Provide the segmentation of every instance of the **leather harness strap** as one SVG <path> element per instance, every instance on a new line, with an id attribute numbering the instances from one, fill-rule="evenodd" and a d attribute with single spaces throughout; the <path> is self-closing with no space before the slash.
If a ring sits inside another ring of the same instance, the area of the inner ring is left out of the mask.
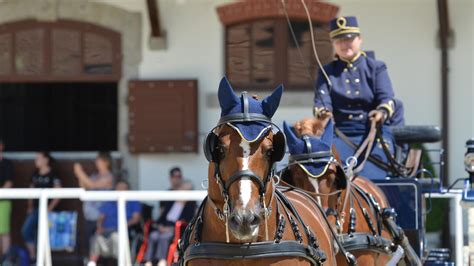
<path id="1" fill-rule="evenodd" d="M 242 244 L 230 244 L 207 242 L 194 245 L 189 247 L 184 254 L 184 266 L 189 261 L 196 259 L 210 259 L 233 260 L 256 259 L 282 257 L 301 257 L 310 261 L 312 265 L 319 265 L 320 261 L 311 254 L 314 250 L 295 241 L 282 241 L 276 244 L 274 241 L 269 241 L 265 242 L 261 242 Z"/>
<path id="2" fill-rule="evenodd" d="M 342 254 L 345 256 L 346 260 L 349 265 L 357 265 L 357 261 L 354 255 L 349 252 L 345 249 L 344 245 L 336 233 L 333 229 L 331 224 L 327 217 L 325 212 L 321 205 L 317 202 L 315 198 L 310 195 L 307 191 L 301 189 L 288 184 L 286 185 L 285 183 L 286 187 L 281 187 L 281 189 L 298 191 L 299 192 L 304 195 L 312 202 L 316 205 L 318 209 L 323 215 L 325 221 L 328 226 L 329 230 L 333 237 Z"/>
<path id="3" fill-rule="evenodd" d="M 304 160 L 308 160 L 309 163 L 310 161 L 309 160 L 316 160 L 324 158 L 332 157 L 333 155 L 332 151 L 322 151 L 318 152 L 314 152 L 301 154 L 290 155 L 289 158 L 289 162 L 292 162 Z"/>
<path id="4" fill-rule="evenodd" d="M 353 209 L 353 197 L 363 213 L 364 217 L 363 217 L 370 228 L 371 233 L 361 232 L 355 232 L 356 218 L 354 209 L 352 212 L 351 218 L 352 220 L 352 226 L 350 226 L 350 233 L 344 234 L 334 235 L 341 250 L 344 253 L 356 250 L 369 250 L 380 253 L 391 254 L 392 241 L 381 236 L 381 224 L 380 219 L 381 217 L 378 203 L 367 193 L 355 184 L 353 184 L 348 188 L 349 192 L 345 195 L 351 199 L 351 209 Z M 290 160 L 291 163 L 306 161 L 315 158 L 314 162 L 322 160 L 326 157 L 332 156 L 332 152 L 313 152 L 311 153 L 292 156 Z M 373 216 L 376 220 L 377 224 L 377 230 L 375 227 L 367 211 L 362 205 L 359 198 L 355 196 L 355 193 L 359 194 L 363 200 L 367 203 Z M 364 147 L 358 149 L 358 155 L 362 154 L 363 151 L 371 151 L 370 143 L 373 142 L 374 131 L 372 131 L 371 139 L 364 141 Z M 332 215 L 339 219 L 339 212 L 337 210 L 329 209 L 325 212 L 321 207 L 321 212 L 325 213 L 326 217 Z M 304 191 L 313 200 L 316 193 Z M 292 186 L 288 185 L 292 189 L 299 189 Z M 340 189 L 335 194 L 343 192 Z M 330 222 L 326 219 L 325 219 L 328 223 Z M 320 206 L 316 203 L 319 208 Z"/>
<path id="5" fill-rule="evenodd" d="M 342 240 L 343 245 L 347 251 L 368 250 L 384 254 L 391 253 L 392 241 L 382 237 L 371 235 L 373 234 L 359 232 L 355 232 L 350 235 L 348 234 L 344 234 L 339 236 Z"/>
<path id="6" fill-rule="evenodd" d="M 206 196 L 200 207 L 197 214 L 189 224 L 184 233 L 179 245 L 180 259 L 179 265 L 185 266 L 188 261 L 195 259 L 221 259 L 225 260 L 256 259 L 274 257 L 300 257 L 310 261 L 312 265 L 321 265 L 326 259 L 326 255 L 324 251 L 320 249 L 316 238 L 309 228 L 305 224 L 303 220 L 292 204 L 283 193 L 276 189 L 275 196 L 277 199 L 277 209 L 280 210 L 280 205 L 287 212 L 287 216 L 290 221 L 291 227 L 295 236 L 300 236 L 295 240 L 281 240 L 285 224 L 283 215 L 278 215 L 279 225 L 275 233 L 275 237 L 274 241 L 270 241 L 240 244 L 223 243 L 205 242 L 201 242 L 204 207 L 207 203 L 211 203 L 211 207 L 216 205 Z M 305 233 L 308 240 L 308 245 L 302 243 L 300 228 L 296 222 L 289 217 L 295 217 Z M 193 233 L 195 243 L 191 245 L 190 240 Z"/>

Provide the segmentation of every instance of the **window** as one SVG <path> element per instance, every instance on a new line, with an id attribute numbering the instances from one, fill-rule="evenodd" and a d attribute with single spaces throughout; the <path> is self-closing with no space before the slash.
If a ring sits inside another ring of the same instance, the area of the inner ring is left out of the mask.
<path id="1" fill-rule="evenodd" d="M 312 49 L 310 28 L 307 21 L 299 20 L 292 21 L 292 26 L 307 67 L 301 59 L 300 53 L 295 44 L 289 27 L 285 19 L 263 19 L 226 26 L 226 72 L 230 80 L 235 87 L 241 89 L 270 90 L 282 82 L 289 90 L 312 90 L 318 67 Z M 330 41 L 327 23 L 313 22 L 313 27 L 317 51 L 322 64 L 329 63 L 333 58 L 332 46 Z"/>
<path id="2" fill-rule="evenodd" d="M 118 133 L 117 122 L 117 83 L 0 83 L 0 135 L 5 139 L 7 151 L 36 151 L 40 150 L 57 151 L 82 151 L 117 150 L 117 137 Z"/>
<path id="3" fill-rule="evenodd" d="M 38 82 L 63 81 L 70 82 L 75 81 L 82 82 L 87 80 L 92 82 L 115 81 L 119 80 L 121 75 L 121 37 L 119 33 L 93 24 L 67 20 L 61 20 L 53 22 L 45 22 L 33 20 L 26 20 L 3 24 L 0 28 L 0 82 Z"/>

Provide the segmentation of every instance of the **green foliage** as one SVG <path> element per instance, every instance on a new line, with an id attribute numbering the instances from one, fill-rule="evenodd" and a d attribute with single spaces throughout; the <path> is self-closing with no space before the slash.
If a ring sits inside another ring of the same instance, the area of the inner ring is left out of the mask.
<path id="1" fill-rule="evenodd" d="M 431 211 L 427 214 L 426 219 L 426 232 L 437 232 L 442 230 L 444 224 L 446 223 L 447 219 L 442 219 L 446 214 L 445 208 L 450 203 L 443 199 L 431 199 L 431 205 L 430 203 L 430 199 L 426 198 L 425 206 L 427 211 L 431 208 Z M 422 149 L 422 155 L 421 162 L 424 168 L 433 174 L 436 179 L 439 175 L 432 164 L 432 162 L 426 149 L 422 144 L 415 144 L 410 147 L 413 148 Z M 422 178 L 430 178 L 430 176 L 425 174 Z"/>
<path id="2" fill-rule="evenodd" d="M 444 224 L 448 222 L 447 211 L 445 210 L 445 206 L 450 203 L 445 199 L 441 199 L 437 198 L 435 199 L 431 199 L 432 203 L 432 207 L 431 212 L 427 214 L 426 219 L 426 227 L 425 227 L 427 232 L 438 232 L 442 230 Z M 427 211 L 430 206 L 429 200 L 430 199 L 426 198 L 426 206 L 425 204 Z"/>

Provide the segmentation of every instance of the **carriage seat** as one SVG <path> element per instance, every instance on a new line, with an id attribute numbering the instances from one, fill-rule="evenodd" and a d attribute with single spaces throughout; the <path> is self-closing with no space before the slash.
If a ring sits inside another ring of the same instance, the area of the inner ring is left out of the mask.
<path id="1" fill-rule="evenodd" d="M 441 131 L 440 127 L 436 126 L 392 126 L 391 130 L 396 142 L 399 143 L 405 143 L 409 144 L 420 143 L 433 143 L 441 141 Z"/>

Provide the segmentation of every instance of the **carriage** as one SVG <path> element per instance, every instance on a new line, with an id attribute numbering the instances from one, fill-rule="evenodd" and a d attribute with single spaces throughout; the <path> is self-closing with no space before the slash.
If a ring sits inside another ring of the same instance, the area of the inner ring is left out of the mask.
<path id="1" fill-rule="evenodd" d="M 428 172 L 423 166 L 420 151 L 408 148 L 409 144 L 435 142 L 440 140 L 440 129 L 436 127 L 402 127 L 392 128 L 398 145 L 396 156 L 390 158 L 390 177 L 376 181 L 377 186 L 367 179 L 354 174 L 357 162 L 349 161 L 343 166 L 331 141 L 334 135 L 332 122 L 324 126 L 322 135 L 296 134 L 285 122 L 282 130 L 270 120 L 277 108 L 283 89 L 279 88 L 261 102 L 244 92 L 239 98 L 234 92 L 225 76 L 221 81 L 218 93 L 222 111 L 220 120 L 216 127 L 210 131 L 204 142 L 204 151 L 209 163 L 209 181 L 208 194 L 195 217 L 183 234 L 179 247 L 180 265 L 227 265 L 284 265 L 291 263 L 298 265 L 321 265 L 326 262 L 332 265 L 343 263 L 356 266 L 360 262 L 364 265 L 396 265 L 403 260 L 409 265 L 445 265 L 449 265 L 449 249 L 426 250 L 424 243 L 424 192 L 440 187 L 431 174 L 428 184 L 423 177 Z M 287 167 L 275 173 L 275 163 L 285 156 L 285 145 L 290 154 Z M 324 170 L 316 177 L 306 169 L 308 165 Z M 372 144 L 367 144 L 365 161 L 374 159 L 368 156 Z M 298 145 L 302 154 L 295 154 L 295 149 Z M 309 123 L 321 123 L 315 117 Z M 377 130 L 373 121 L 371 131 Z M 311 184 L 312 189 L 299 181 Z M 384 146 L 383 140 L 379 136 L 378 140 Z M 438 164 L 443 167 L 441 151 L 441 160 Z M 356 153 L 358 159 L 360 146 Z M 328 184 L 324 189 L 320 185 Z M 293 166 L 301 170 L 297 172 Z"/>
<path id="2" fill-rule="evenodd" d="M 432 207 L 425 204 L 426 199 L 430 197 L 432 193 L 439 193 L 444 191 L 442 184 L 442 177 L 444 161 L 444 157 L 443 150 L 439 149 L 424 151 L 433 153 L 438 156 L 438 161 L 421 163 L 420 159 L 422 154 L 420 150 L 411 150 L 412 154 L 416 153 L 417 155 L 414 162 L 417 166 L 416 176 L 412 177 L 392 176 L 384 180 L 375 180 L 375 183 L 383 190 L 389 201 L 391 206 L 397 210 L 397 222 L 403 228 L 409 239 L 412 246 L 420 257 L 426 258 L 425 265 L 455 265 L 451 260 L 450 248 L 440 248 L 428 249 L 425 238 L 426 232 L 426 219 L 427 209 Z M 407 159 L 409 151 L 402 147 L 415 144 L 435 143 L 441 140 L 441 131 L 439 127 L 431 126 L 402 126 L 392 128 L 397 145 L 397 150 L 398 154 L 394 154 L 400 162 Z M 437 166 L 440 177 L 436 179 L 431 172 L 426 170 L 427 164 L 431 166 Z"/>

